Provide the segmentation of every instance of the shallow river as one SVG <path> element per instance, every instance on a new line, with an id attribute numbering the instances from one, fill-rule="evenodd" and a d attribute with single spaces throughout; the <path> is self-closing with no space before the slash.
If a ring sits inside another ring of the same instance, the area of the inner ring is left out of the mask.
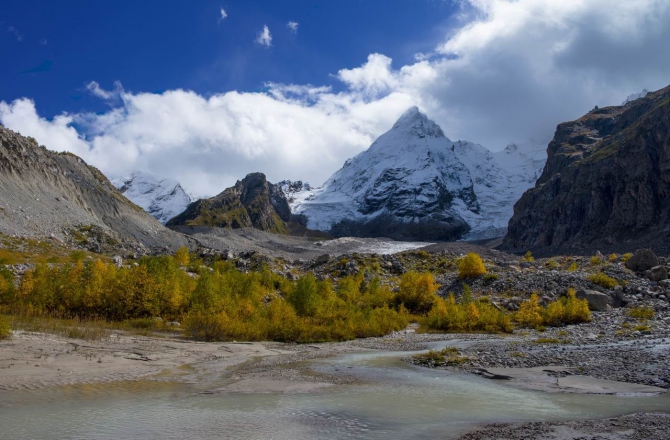
<path id="1" fill-rule="evenodd" d="M 409 365 L 400 360 L 404 354 L 396 352 L 349 354 L 310 363 L 315 370 L 336 374 L 352 374 L 363 379 L 367 385 L 336 386 L 309 394 L 282 395 L 278 394 L 202 394 L 185 384 L 139 382 L 65 387 L 19 392 L 0 392 L 0 439 L 100 438 L 105 439 L 186 439 L 232 438 L 237 439 L 417 439 L 454 438 L 472 426 L 483 422 L 506 421 L 566 420 L 614 416 L 639 411 L 670 410 L 670 396 L 604 396 L 548 393 L 520 390 L 500 382 L 463 374 L 425 369 Z"/>

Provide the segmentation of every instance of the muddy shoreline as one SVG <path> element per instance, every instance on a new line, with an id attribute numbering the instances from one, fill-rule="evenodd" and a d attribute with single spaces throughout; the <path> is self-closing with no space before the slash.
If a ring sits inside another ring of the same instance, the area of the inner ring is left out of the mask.
<path id="1" fill-rule="evenodd" d="M 612 340 L 606 338 L 598 344 L 593 341 L 589 332 L 601 328 L 613 319 L 610 313 L 599 318 L 596 313 L 593 323 L 573 329 L 549 330 L 541 335 L 546 337 L 560 331 L 565 339 L 571 338 L 571 345 L 539 344 L 533 342 L 539 335 L 533 332 L 523 332 L 508 336 L 472 334 L 418 334 L 411 328 L 382 337 L 335 343 L 306 344 L 264 343 L 208 343 L 188 341 L 170 335 L 161 337 L 137 336 L 116 332 L 98 341 L 75 340 L 41 333 L 16 332 L 10 340 L 0 341 L 0 391 L 31 390 L 71 385 L 144 380 L 187 383 L 202 394 L 235 393 L 251 394 L 262 393 L 294 394 L 319 392 L 329 387 L 359 383 L 362 379 L 343 370 L 334 375 L 314 371 L 306 361 L 359 352 L 424 350 L 435 343 L 449 346 L 449 340 L 460 346 L 463 354 L 472 360 L 457 369 L 477 375 L 486 370 L 554 365 L 561 360 L 555 355 L 565 350 L 574 350 L 592 361 L 587 366 L 570 374 L 613 380 L 621 380 L 642 386 L 653 383 L 660 389 L 668 389 L 664 370 L 670 365 L 668 349 L 657 349 L 658 345 L 645 335 L 625 337 L 621 335 Z M 596 438 L 662 438 L 670 428 L 670 417 L 666 414 L 636 414 L 613 419 L 564 422 L 538 422 L 508 425 L 504 424 L 484 425 L 465 435 L 462 439 L 523 438 L 552 438 L 571 439 L 586 435 Z M 618 362 L 627 357 L 609 355 L 614 346 L 632 360 L 655 366 L 660 378 L 651 377 L 647 368 L 631 368 L 626 375 L 618 372 Z M 669 341 L 666 327 L 662 327 L 652 340 Z M 580 362 L 579 355 L 567 352 L 565 358 Z M 522 352 L 532 353 L 525 357 L 509 354 Z M 512 381 L 506 381 L 512 386 L 523 386 Z M 597 437 L 604 431 L 609 437 Z M 537 388 L 543 391 L 566 391 Z"/>

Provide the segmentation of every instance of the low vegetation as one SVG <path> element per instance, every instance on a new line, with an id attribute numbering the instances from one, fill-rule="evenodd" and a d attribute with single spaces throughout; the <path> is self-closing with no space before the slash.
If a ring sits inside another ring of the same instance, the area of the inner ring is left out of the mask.
<path id="1" fill-rule="evenodd" d="M 198 340 L 334 341 L 383 335 L 405 328 L 410 321 L 418 322 L 422 332 L 468 332 L 509 333 L 516 326 L 537 328 L 590 321 L 590 315 L 585 301 L 577 299 L 571 290 L 566 297 L 542 307 L 536 294 L 523 303 L 517 313 L 502 310 L 487 297 L 476 298 L 470 286 L 464 283 L 461 297 L 450 294 L 445 298 L 437 296 L 438 286 L 430 272 L 408 271 L 389 285 L 374 275 L 345 276 L 336 281 L 318 279 L 310 273 L 292 281 L 264 267 L 247 272 L 240 272 L 232 262 L 216 260 L 206 266 L 183 247 L 172 256 L 143 257 L 134 264 L 122 267 L 97 259 L 82 251 L 71 252 L 66 263 L 54 264 L 38 263 L 33 270 L 27 271 L 17 285 L 11 272 L 0 265 L 0 312 L 10 315 L 12 327 L 36 331 L 49 331 L 69 337 L 101 338 L 110 330 L 118 328 L 133 332 L 178 331 L 166 323 L 179 322 L 178 332 Z M 469 254 L 458 263 L 459 277 L 470 278 L 485 275 L 487 270 L 478 254 Z M 489 273 L 484 282 L 494 282 L 498 275 Z"/>
<path id="2" fill-rule="evenodd" d="M 574 289 L 570 288 L 565 296 L 543 307 L 539 303 L 539 298 L 536 294 L 532 294 L 528 300 L 523 302 L 515 316 L 515 320 L 520 327 L 535 328 L 540 328 L 544 326 L 559 326 L 567 324 L 576 324 L 591 321 L 591 313 L 589 310 L 587 301 L 576 297 L 576 293 Z"/>
<path id="3" fill-rule="evenodd" d="M 3 315 L 0 315 L 0 339 L 5 339 L 9 337 L 10 337 L 11 333 L 9 319 Z"/>
<path id="4" fill-rule="evenodd" d="M 416 364 L 433 367 L 448 366 L 457 366 L 467 361 L 469 358 L 461 356 L 458 349 L 454 347 L 448 347 L 442 350 L 429 350 L 428 352 L 411 356 Z"/>
<path id="5" fill-rule="evenodd" d="M 629 317 L 643 321 L 653 319 L 655 315 L 654 309 L 650 307 L 633 307 L 628 309 L 626 313 Z"/>
<path id="6" fill-rule="evenodd" d="M 476 278 L 487 273 L 487 271 L 480 256 L 475 253 L 469 253 L 464 257 L 463 257 L 458 266 L 458 277 L 462 279 Z"/>
<path id="7" fill-rule="evenodd" d="M 599 272 L 589 276 L 588 279 L 591 282 L 604 288 L 611 289 L 615 287 L 618 283 L 617 280 L 601 272 Z"/>

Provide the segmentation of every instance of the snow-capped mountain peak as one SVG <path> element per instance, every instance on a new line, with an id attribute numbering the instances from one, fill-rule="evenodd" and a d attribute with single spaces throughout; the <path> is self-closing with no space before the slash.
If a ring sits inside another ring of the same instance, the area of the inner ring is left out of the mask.
<path id="1" fill-rule="evenodd" d="M 112 183 L 131 201 L 142 208 L 162 223 L 165 224 L 169 220 L 184 211 L 192 201 L 188 194 L 184 191 L 179 182 L 173 179 L 160 179 L 143 172 L 134 172 L 129 176 L 110 180 Z"/>
<path id="2" fill-rule="evenodd" d="M 304 215 L 307 219 L 309 228 L 329 231 L 336 235 L 376 235 L 415 240 L 448 240 L 466 236 L 474 239 L 502 235 L 513 212 L 513 204 L 527 188 L 533 185 L 544 164 L 543 153 L 513 145 L 496 154 L 477 144 L 466 141 L 453 142 L 447 138 L 441 128 L 416 107 L 412 107 L 401 116 L 389 131 L 380 136 L 367 150 L 348 160 L 321 188 L 297 191 L 287 195 L 294 213 Z"/>

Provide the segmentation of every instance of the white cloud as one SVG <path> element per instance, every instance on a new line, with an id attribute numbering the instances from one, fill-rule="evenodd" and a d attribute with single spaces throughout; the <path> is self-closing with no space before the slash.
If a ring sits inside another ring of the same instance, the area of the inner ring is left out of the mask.
<path id="1" fill-rule="evenodd" d="M 86 89 L 92 94 L 97 97 L 104 100 L 115 100 L 120 98 L 124 90 L 122 84 L 118 81 L 114 81 L 114 90 L 107 91 L 100 87 L 99 83 L 95 81 L 92 81 L 86 84 Z"/>
<path id="2" fill-rule="evenodd" d="M 287 24 L 287 26 L 292 33 L 297 33 L 298 31 L 299 25 L 300 24 L 294 21 L 289 21 Z"/>
<path id="3" fill-rule="evenodd" d="M 16 40 L 19 42 L 23 41 L 23 37 L 24 38 L 22 34 L 20 34 L 17 28 L 13 26 L 9 26 L 6 30 L 6 32 L 11 33 L 15 36 Z"/>
<path id="4" fill-rule="evenodd" d="M 220 22 L 228 17 L 228 15 L 227 13 L 223 7 L 221 7 L 220 10 L 220 16 L 218 20 L 218 22 Z"/>
<path id="5" fill-rule="evenodd" d="M 366 148 L 377 136 L 386 131 L 406 108 L 416 104 L 438 122 L 450 138 L 472 140 L 497 151 L 509 143 L 550 138 L 558 123 L 576 118 L 597 105 L 619 104 L 630 93 L 667 86 L 670 67 L 670 52 L 665 49 L 670 37 L 670 3 L 666 0 L 563 0 L 469 0 L 461 13 L 469 19 L 436 46 L 435 52 L 409 65 L 394 67 L 391 59 L 383 54 L 371 54 L 363 65 L 341 70 L 334 75 L 344 87 L 336 92 L 325 86 L 297 84 L 268 84 L 267 93 L 244 93 L 233 91 L 206 97 L 184 90 L 172 90 L 160 94 L 130 93 L 117 86 L 114 91 L 103 90 L 96 82 L 88 90 L 115 105 L 106 113 L 63 115 L 49 121 L 39 116 L 32 101 L 25 99 L 0 104 L 0 121 L 6 126 L 32 136 L 52 149 L 72 151 L 113 177 L 137 169 L 179 179 L 187 190 L 199 195 L 214 195 L 251 171 L 265 172 L 271 181 L 300 178 L 318 186 L 347 159 Z"/>
<path id="6" fill-rule="evenodd" d="M 269 47 L 271 46 L 272 40 L 272 36 L 269 29 L 267 25 L 264 25 L 263 30 L 259 32 L 255 41 L 257 43 L 264 46 Z"/>

